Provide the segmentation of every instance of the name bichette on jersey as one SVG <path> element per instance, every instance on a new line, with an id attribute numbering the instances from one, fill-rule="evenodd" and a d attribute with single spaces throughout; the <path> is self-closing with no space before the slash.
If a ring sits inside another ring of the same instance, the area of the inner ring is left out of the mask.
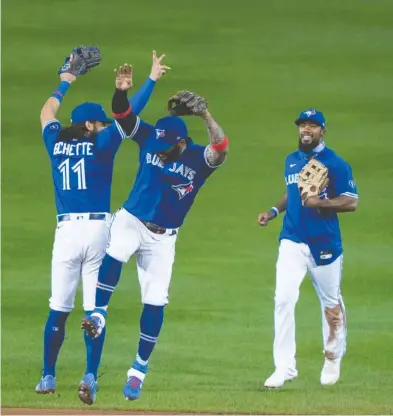
<path id="1" fill-rule="evenodd" d="M 177 173 L 181 175 L 185 178 L 191 181 L 193 180 L 196 174 L 196 171 L 188 167 L 183 164 L 179 164 L 175 162 L 174 162 L 172 167 L 171 167 L 167 170 L 170 172 Z M 163 169 L 164 165 L 158 155 L 147 153 L 146 156 L 146 162 L 153 165 Z"/>
<path id="2" fill-rule="evenodd" d="M 62 155 L 69 156 L 94 156 L 93 151 L 94 143 L 90 142 L 81 142 L 74 144 L 60 141 L 55 143 L 53 151 L 53 155 L 56 156 Z"/>

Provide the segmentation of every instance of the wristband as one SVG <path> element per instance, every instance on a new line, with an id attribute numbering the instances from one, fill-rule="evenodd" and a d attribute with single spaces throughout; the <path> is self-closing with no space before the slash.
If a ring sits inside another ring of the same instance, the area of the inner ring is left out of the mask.
<path id="1" fill-rule="evenodd" d="M 70 82 L 66 81 L 62 81 L 58 86 L 56 90 L 51 94 L 51 97 L 55 98 L 61 103 L 64 96 L 68 90 L 69 86 L 70 86 Z"/>
<path id="2" fill-rule="evenodd" d="M 215 151 L 217 152 L 221 152 L 223 151 L 227 148 L 229 141 L 227 137 L 225 137 L 221 142 L 217 143 L 211 144 L 211 148 Z"/>
<path id="3" fill-rule="evenodd" d="M 127 117 L 131 112 L 131 105 L 129 105 L 128 109 L 125 111 L 121 113 L 112 113 L 114 118 L 117 119 L 123 119 Z"/>
<path id="4" fill-rule="evenodd" d="M 279 211 L 276 207 L 272 207 L 270 210 L 270 212 L 274 214 L 274 218 L 275 217 L 279 215 Z"/>

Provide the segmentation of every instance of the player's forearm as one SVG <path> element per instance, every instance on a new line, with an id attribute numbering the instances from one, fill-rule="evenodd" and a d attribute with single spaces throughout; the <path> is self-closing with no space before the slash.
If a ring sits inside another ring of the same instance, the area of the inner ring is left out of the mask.
<path id="1" fill-rule="evenodd" d="M 284 212 L 286 210 L 287 204 L 287 194 L 286 192 L 283 196 L 274 207 L 276 207 L 279 213 Z"/>
<path id="2" fill-rule="evenodd" d="M 217 166 L 223 163 L 225 159 L 229 149 L 229 141 L 225 134 L 223 130 L 219 125 L 214 119 L 208 111 L 206 111 L 200 115 L 204 120 L 207 127 L 210 142 L 210 146 L 208 146 L 206 154 L 206 158 L 208 162 L 211 166 Z"/>
<path id="3" fill-rule="evenodd" d="M 47 122 L 56 118 L 57 113 L 59 109 L 63 98 L 67 92 L 71 82 L 66 81 L 62 81 L 51 95 L 44 105 L 41 111 L 40 118 L 43 125 Z"/>
<path id="4" fill-rule="evenodd" d="M 226 139 L 226 137 L 223 130 L 208 111 L 205 111 L 201 116 L 203 120 L 204 120 L 208 131 L 210 142 L 210 144 L 215 145 L 216 145 L 220 143 Z"/>
<path id="5" fill-rule="evenodd" d="M 137 115 L 139 115 L 147 104 L 155 87 L 156 81 L 148 77 L 141 87 L 138 90 L 129 100 L 133 112 Z"/>
<path id="6" fill-rule="evenodd" d="M 281 199 L 268 211 L 269 215 L 269 219 L 272 219 L 279 215 L 280 213 L 285 211 L 287 206 L 287 193 L 285 193 Z"/>
<path id="7" fill-rule="evenodd" d="M 345 195 L 341 195 L 330 199 L 318 199 L 315 205 L 316 208 L 327 209 L 337 212 L 348 212 L 355 211 L 357 207 L 358 199 L 356 198 L 349 197 Z"/>
<path id="8" fill-rule="evenodd" d="M 55 119 L 57 113 L 60 107 L 60 103 L 56 98 L 50 97 L 46 102 L 43 107 L 41 111 L 41 120 L 46 119 L 46 120 Z"/>
<path id="9" fill-rule="evenodd" d="M 127 136 L 131 135 L 135 128 L 138 121 L 136 114 L 134 113 L 130 104 L 127 97 L 127 90 L 122 90 L 116 89 L 113 96 L 112 103 L 112 108 L 113 116 L 123 129 Z"/>

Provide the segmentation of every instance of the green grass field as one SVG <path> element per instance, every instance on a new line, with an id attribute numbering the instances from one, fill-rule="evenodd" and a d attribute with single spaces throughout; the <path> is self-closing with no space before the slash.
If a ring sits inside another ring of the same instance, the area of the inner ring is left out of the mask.
<path id="1" fill-rule="evenodd" d="M 391 222 L 393 178 L 391 153 L 393 70 L 392 45 L 393 33 L 391 0 L 293 0 L 228 2 L 223 0 L 179 1 L 3 0 L 2 130 L 2 406 L 83 409 L 77 397 L 77 386 L 84 371 L 85 353 L 79 322 L 83 314 L 79 292 L 76 308 L 68 322 L 66 338 L 57 367 L 58 395 L 44 398 L 34 393 L 42 365 L 42 335 L 48 308 L 51 251 L 55 227 L 55 211 L 48 159 L 40 136 L 39 111 L 58 82 L 57 69 L 70 49 L 78 44 L 97 43 L 105 56 L 101 66 L 75 83 L 65 99 L 58 118 L 66 122 L 73 107 L 83 101 L 96 100 L 109 111 L 113 87 L 113 67 L 126 61 L 135 65 L 135 83 L 139 85 L 149 73 L 152 48 L 166 54 L 171 71 L 158 85 L 142 118 L 152 123 L 165 112 L 167 98 L 179 89 L 192 89 L 209 99 L 211 111 L 231 138 L 231 151 L 225 166 L 210 179 L 198 198 L 179 236 L 171 293 L 164 326 L 140 400 L 133 403 L 124 401 L 121 391 L 126 371 L 135 355 L 139 329 L 140 302 L 134 260 L 128 264 L 112 301 L 97 404 L 92 408 L 166 411 L 316 414 L 391 414 L 393 410 L 393 335 L 392 312 L 393 280 L 393 226 Z M 348 314 L 348 353 L 343 361 L 341 382 L 329 389 L 318 385 L 322 361 L 320 305 L 309 280 L 304 281 L 297 310 L 298 379 L 279 391 L 264 391 L 263 382 L 273 369 L 272 359 L 274 275 L 280 219 L 263 230 L 256 226 L 258 210 L 269 208 L 284 192 L 283 167 L 285 155 L 297 147 L 297 137 L 293 122 L 299 111 L 312 105 L 323 110 L 328 121 L 327 143 L 352 164 L 361 197 L 358 212 L 341 216 L 345 253 L 343 292 Z M 137 146 L 130 142 L 123 145 L 117 157 L 113 189 L 112 210 L 118 209 L 128 194 L 137 168 Z M 194 118 L 188 124 L 194 140 L 207 142 L 204 125 Z"/>

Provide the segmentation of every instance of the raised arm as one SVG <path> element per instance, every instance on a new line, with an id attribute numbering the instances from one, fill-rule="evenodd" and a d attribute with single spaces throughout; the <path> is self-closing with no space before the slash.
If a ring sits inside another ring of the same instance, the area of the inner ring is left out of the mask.
<path id="1" fill-rule="evenodd" d="M 46 102 L 41 111 L 40 119 L 42 128 L 44 128 L 49 121 L 54 120 L 61 104 L 61 102 L 71 83 L 79 76 L 87 73 L 92 68 L 100 64 L 101 60 L 101 53 L 97 46 L 78 46 L 72 50 L 70 54 L 66 58 L 58 73 L 60 75 L 61 83 Z"/>
<path id="2" fill-rule="evenodd" d="M 224 162 L 229 149 L 229 141 L 223 130 L 211 115 L 207 108 L 207 101 L 202 97 L 193 92 L 185 90 L 180 90 L 173 96 L 168 99 L 168 113 L 174 116 L 199 116 L 204 120 L 209 134 L 210 144 L 206 147 L 205 158 L 208 165 L 213 168 L 218 166 Z"/>
<path id="3" fill-rule="evenodd" d="M 154 49 L 152 59 L 152 66 L 150 75 L 142 85 L 137 91 L 129 100 L 131 106 L 133 111 L 138 116 L 143 110 L 147 104 L 150 98 L 156 83 L 166 72 L 170 68 L 162 64 L 162 61 L 166 55 L 162 55 L 158 58 Z"/>
<path id="4" fill-rule="evenodd" d="M 61 73 L 60 76 L 61 82 L 45 103 L 41 110 L 40 117 L 41 124 L 42 130 L 49 121 L 56 120 L 56 116 L 61 104 L 62 100 L 68 89 L 71 83 L 76 80 L 76 76 L 69 73 Z"/>
<path id="5" fill-rule="evenodd" d="M 258 215 L 258 224 L 262 226 L 267 226 L 268 222 L 275 218 L 280 213 L 285 211 L 287 206 L 287 191 L 283 196 L 269 211 L 263 212 Z"/>
<path id="6" fill-rule="evenodd" d="M 132 109 L 127 96 L 128 90 L 132 88 L 133 84 L 132 79 L 133 69 L 131 65 L 125 64 L 116 69 L 115 68 L 116 77 L 115 84 L 116 88 L 112 100 L 112 108 L 113 116 L 118 124 L 119 124 L 127 136 L 131 136 L 138 127 L 139 119 Z"/>
<path id="7" fill-rule="evenodd" d="M 217 166 L 223 163 L 225 159 L 229 149 L 229 141 L 220 125 L 217 123 L 208 110 L 205 110 L 200 116 L 205 122 L 209 135 L 210 143 L 206 150 L 206 159 L 210 166 Z"/>

